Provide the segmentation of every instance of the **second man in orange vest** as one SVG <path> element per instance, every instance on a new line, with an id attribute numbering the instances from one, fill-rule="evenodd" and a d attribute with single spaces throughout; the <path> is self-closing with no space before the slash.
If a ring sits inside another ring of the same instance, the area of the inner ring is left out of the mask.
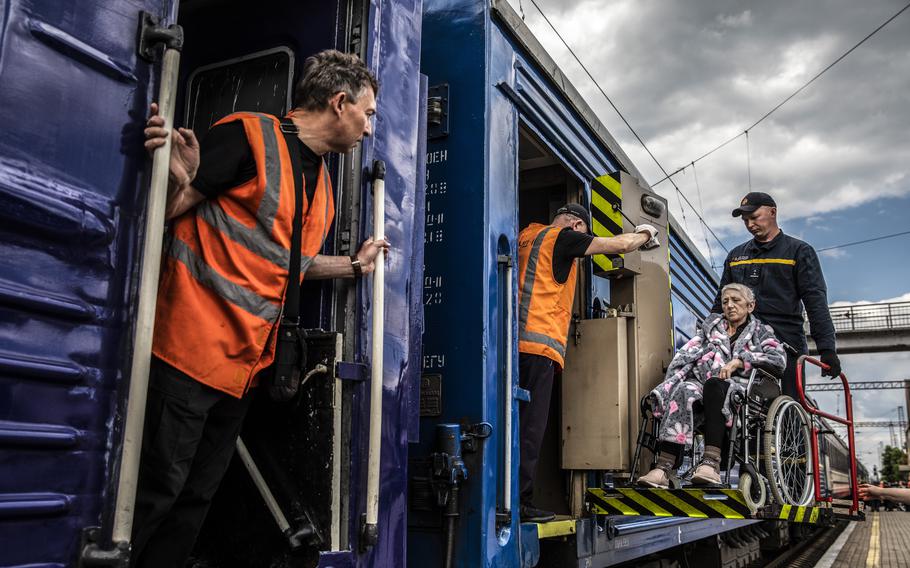
<path id="1" fill-rule="evenodd" d="M 558 210 L 550 225 L 533 223 L 520 232 L 518 240 L 519 268 L 519 385 L 530 392 L 530 401 L 520 403 L 520 453 L 519 486 L 521 505 L 520 513 L 522 521 L 545 522 L 554 519 L 554 513 L 535 508 L 531 501 L 539 451 L 547 423 L 554 372 L 563 365 L 576 288 L 577 268 L 576 259 L 597 254 L 622 254 L 658 246 L 656 229 L 649 225 L 638 225 L 634 232 L 613 237 L 595 237 L 589 234 L 590 213 L 580 204 L 568 204 Z"/>

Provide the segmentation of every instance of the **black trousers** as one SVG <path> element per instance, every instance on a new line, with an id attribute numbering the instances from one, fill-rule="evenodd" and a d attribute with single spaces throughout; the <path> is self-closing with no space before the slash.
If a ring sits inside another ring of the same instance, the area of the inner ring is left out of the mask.
<path id="1" fill-rule="evenodd" d="M 252 397 L 249 393 L 241 400 L 197 382 L 154 357 L 151 372 L 135 510 L 132 544 L 132 567 L 182 568 L 191 552 L 212 500 L 234 453 L 235 444 Z"/>
<path id="2" fill-rule="evenodd" d="M 533 494 L 534 480 L 543 437 L 546 429 L 556 363 L 552 360 L 538 355 L 519 353 L 519 387 L 530 391 L 530 402 L 519 402 L 520 424 L 520 446 L 519 491 L 522 504 L 530 504 Z"/>
<path id="3" fill-rule="evenodd" d="M 703 391 L 703 397 L 701 404 L 704 417 L 704 424 L 703 429 L 705 446 L 714 446 L 722 449 L 722 446 L 726 432 L 726 420 L 722 411 L 725 398 L 730 385 L 728 381 L 710 377 L 705 383 Z M 674 467 L 680 467 L 685 447 L 681 444 L 665 441 L 660 441 L 659 452 L 670 454 L 675 457 Z"/>
<path id="4" fill-rule="evenodd" d="M 808 354 L 808 348 L 805 337 L 787 337 L 782 335 L 778 335 L 779 340 L 786 343 L 791 347 L 797 350 L 798 354 L 794 354 L 787 350 L 787 365 L 782 376 L 781 385 L 781 390 L 783 395 L 789 396 L 795 400 L 800 401 L 796 386 L 796 375 L 797 361 L 800 355 Z"/>
<path id="5" fill-rule="evenodd" d="M 726 429 L 726 420 L 723 415 L 723 405 L 729 386 L 729 381 L 711 377 L 705 383 L 703 392 L 704 424 L 704 441 L 706 446 L 721 447 Z"/>

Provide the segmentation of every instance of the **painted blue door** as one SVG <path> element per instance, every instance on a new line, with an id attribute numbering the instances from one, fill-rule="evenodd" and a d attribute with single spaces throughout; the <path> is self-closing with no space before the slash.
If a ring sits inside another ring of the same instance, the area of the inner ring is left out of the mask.
<path id="1" fill-rule="evenodd" d="M 67 566 L 75 563 L 83 527 L 100 526 L 111 504 L 113 460 L 117 453 L 119 392 L 129 370 L 130 321 L 146 187 L 144 179 L 147 158 L 142 147 L 142 129 L 157 67 L 138 58 L 136 48 L 140 10 L 169 18 L 177 0 L 133 0 L 114 2 L 61 2 L 57 0 L 0 0 L 0 566 Z"/>

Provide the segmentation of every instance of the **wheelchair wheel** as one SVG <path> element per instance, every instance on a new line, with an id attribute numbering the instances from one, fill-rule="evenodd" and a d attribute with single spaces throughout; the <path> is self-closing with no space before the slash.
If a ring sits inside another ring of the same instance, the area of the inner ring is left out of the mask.
<path id="1" fill-rule="evenodd" d="M 778 504 L 806 506 L 810 504 L 813 498 L 812 479 L 814 465 L 812 461 L 811 454 L 809 418 L 799 403 L 788 396 L 780 396 L 773 401 L 767 413 L 763 432 L 765 473 L 768 477 L 773 498 Z"/>
<path id="2" fill-rule="evenodd" d="M 740 473 L 738 488 L 742 494 L 749 509 L 754 513 L 764 506 L 767 500 L 767 492 L 763 478 L 755 479 L 750 473 L 744 471 Z"/>

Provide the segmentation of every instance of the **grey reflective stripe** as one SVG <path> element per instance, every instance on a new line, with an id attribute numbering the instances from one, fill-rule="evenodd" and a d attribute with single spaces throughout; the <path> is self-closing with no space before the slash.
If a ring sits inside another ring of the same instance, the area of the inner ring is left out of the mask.
<path id="1" fill-rule="evenodd" d="M 253 315 L 264 320 L 272 322 L 276 321 L 280 311 L 280 307 L 250 290 L 230 281 L 204 262 L 187 244 L 178 238 L 174 238 L 171 243 L 169 254 L 187 267 L 191 275 L 201 284 L 207 287 L 224 299 Z"/>
<path id="2" fill-rule="evenodd" d="M 525 270 L 519 314 L 519 331 L 522 336 L 527 326 L 528 315 L 534 284 L 536 277 L 537 262 L 539 257 L 540 248 L 545 237 L 550 231 L 555 229 L 555 227 L 548 227 L 540 232 L 534 240 Z"/>
<path id="3" fill-rule="evenodd" d="M 197 207 L 197 213 L 204 221 L 248 250 L 282 268 L 288 265 L 289 251 L 274 241 L 270 235 L 265 230 L 263 226 L 257 223 L 253 228 L 247 227 L 226 213 L 218 202 L 212 200 L 206 200 Z"/>
<path id="4" fill-rule="evenodd" d="M 301 274 L 305 274 L 305 273 L 309 268 L 312 264 L 314 260 L 314 257 L 305 256 L 301 256 L 301 263 L 300 270 Z"/>
<path id="5" fill-rule="evenodd" d="M 329 201 L 329 186 L 327 180 L 324 178 L 328 175 L 325 169 L 324 161 L 321 161 L 320 169 L 320 173 L 317 177 L 317 187 L 318 185 L 318 178 L 322 178 L 323 182 L 322 186 L 324 192 L 323 231 L 319 249 L 322 250 L 326 239 L 329 227 L 328 221 Z"/>
<path id="6" fill-rule="evenodd" d="M 520 340 L 543 344 L 555 350 L 561 357 L 565 357 L 566 346 L 551 338 L 543 334 L 525 330 L 520 333 Z"/>
<path id="7" fill-rule="evenodd" d="M 264 147 L 264 160 L 265 190 L 257 212 L 257 216 L 267 235 L 271 235 L 279 205 L 281 186 L 281 165 L 277 139 L 276 137 L 273 119 L 263 114 L 260 118 L 260 124 Z"/>

